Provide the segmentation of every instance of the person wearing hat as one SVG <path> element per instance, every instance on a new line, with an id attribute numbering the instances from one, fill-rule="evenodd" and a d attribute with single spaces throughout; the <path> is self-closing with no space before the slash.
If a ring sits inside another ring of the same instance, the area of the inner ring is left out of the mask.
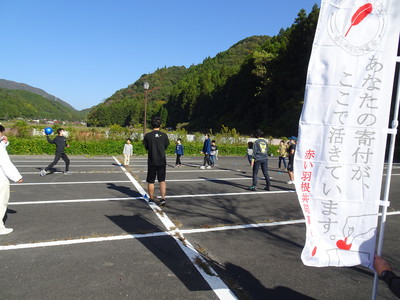
<path id="1" fill-rule="evenodd" d="M 295 150 L 296 152 L 296 147 L 297 137 L 293 136 L 289 138 L 290 144 L 288 148 L 288 160 L 289 160 L 287 168 L 289 177 L 289 182 L 288 180 L 287 184 L 294 184 L 294 173 L 293 169 Z"/>

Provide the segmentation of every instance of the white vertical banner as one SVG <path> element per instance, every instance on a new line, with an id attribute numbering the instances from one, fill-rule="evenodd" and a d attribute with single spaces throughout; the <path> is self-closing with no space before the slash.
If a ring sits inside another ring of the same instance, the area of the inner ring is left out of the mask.
<path id="1" fill-rule="evenodd" d="M 305 265 L 318 267 L 329 266 L 351 266 L 361 264 L 371 268 L 373 264 L 385 150 L 400 28 L 400 0 L 322 0 L 319 19 L 308 70 L 304 105 L 299 124 L 299 136 L 294 165 L 296 191 L 306 220 L 306 243 L 301 256 Z"/>

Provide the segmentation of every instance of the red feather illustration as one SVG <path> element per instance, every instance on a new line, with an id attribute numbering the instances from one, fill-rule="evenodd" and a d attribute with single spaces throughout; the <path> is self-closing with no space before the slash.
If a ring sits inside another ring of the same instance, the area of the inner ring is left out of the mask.
<path id="1" fill-rule="evenodd" d="M 345 35 L 345 37 L 346 37 L 352 27 L 359 24 L 360 22 L 372 12 L 373 8 L 371 3 L 367 3 L 367 4 L 361 6 L 354 14 L 351 19 L 351 24 Z"/>

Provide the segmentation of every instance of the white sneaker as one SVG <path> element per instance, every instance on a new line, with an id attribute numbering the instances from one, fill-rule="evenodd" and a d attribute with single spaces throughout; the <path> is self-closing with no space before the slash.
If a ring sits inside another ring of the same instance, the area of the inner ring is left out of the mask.
<path id="1" fill-rule="evenodd" d="M 14 230 L 11 228 L 3 228 L 1 229 L 0 230 L 0 235 L 5 235 L 10 233 Z"/>
<path id="2" fill-rule="evenodd" d="M 206 169 L 211 169 L 212 167 L 211 166 L 207 166 Z"/>
<path id="3" fill-rule="evenodd" d="M 200 169 L 206 169 L 205 166 L 201 166 Z"/>
<path id="4" fill-rule="evenodd" d="M 289 184 L 293 184 L 295 183 L 291 180 L 290 180 L 286 183 Z"/>
<path id="5" fill-rule="evenodd" d="M 65 170 L 64 175 L 71 175 L 71 172 L 70 171 L 66 171 Z"/>
<path id="6" fill-rule="evenodd" d="M 40 176 L 42 177 L 46 176 L 47 173 L 43 168 L 40 172 Z"/>

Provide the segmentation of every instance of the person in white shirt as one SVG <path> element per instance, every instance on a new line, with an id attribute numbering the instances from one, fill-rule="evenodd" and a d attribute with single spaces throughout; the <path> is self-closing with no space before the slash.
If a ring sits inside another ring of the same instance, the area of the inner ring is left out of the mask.
<path id="1" fill-rule="evenodd" d="M 10 196 L 10 185 L 9 180 L 20 183 L 23 181 L 22 177 L 16 168 L 11 161 L 6 150 L 6 146 L 0 146 L 0 235 L 10 234 L 14 230 L 11 228 L 6 228 L 3 221 L 5 215 L 7 210 L 7 207 Z M 0 138 L 2 140 L 5 129 L 1 124 L 0 127 Z"/>
<path id="2" fill-rule="evenodd" d="M 8 139 L 4 134 L 0 139 L 0 146 L 3 146 L 5 149 L 9 144 L 9 143 Z M 1 124 L 0 126 L 2 126 Z"/>
<path id="3" fill-rule="evenodd" d="M 125 145 L 124 146 L 123 152 L 124 158 L 124 164 L 125 166 L 129 166 L 130 160 L 131 155 L 132 157 L 133 151 L 133 147 L 131 143 L 132 142 L 130 138 L 128 138 Z"/>

